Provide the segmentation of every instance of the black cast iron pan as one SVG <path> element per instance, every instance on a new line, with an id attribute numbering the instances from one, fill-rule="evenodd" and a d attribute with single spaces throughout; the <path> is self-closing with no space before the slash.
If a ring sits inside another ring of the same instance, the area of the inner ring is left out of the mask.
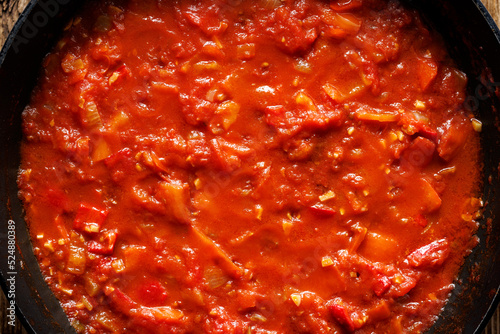
<path id="1" fill-rule="evenodd" d="M 500 297 L 500 199 L 496 191 L 499 187 L 500 137 L 500 125 L 497 111 L 500 110 L 500 31 L 479 0 L 405 0 L 407 4 L 419 10 L 428 24 L 442 34 L 450 53 L 458 65 L 469 76 L 468 97 L 464 107 L 473 112 L 484 123 L 481 138 L 483 153 L 482 189 L 484 200 L 487 204 L 478 234 L 481 241 L 466 261 L 456 281 L 456 287 L 439 318 L 428 333 L 481 333 L 495 309 Z M 20 161 L 21 123 L 21 113 L 29 100 L 30 93 L 35 84 L 43 57 L 55 44 L 64 27 L 83 1 L 71 0 L 32 0 L 15 26 L 0 54 L 0 282 L 6 294 L 15 294 L 15 304 L 17 314 L 29 332 L 43 334 L 74 332 L 59 304 L 43 280 L 33 253 L 17 192 L 16 178 Z M 16 237 L 15 268 L 9 267 L 8 238 L 9 225 L 15 227 Z"/>

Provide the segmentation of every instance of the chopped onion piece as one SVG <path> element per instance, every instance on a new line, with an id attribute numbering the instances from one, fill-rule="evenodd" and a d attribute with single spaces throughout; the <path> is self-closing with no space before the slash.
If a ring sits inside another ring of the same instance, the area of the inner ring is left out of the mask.
<path id="1" fill-rule="evenodd" d="M 358 111 L 355 115 L 358 120 L 367 121 L 375 121 L 383 123 L 387 123 L 396 122 L 399 120 L 400 116 L 399 114 L 381 113 L 359 112 Z"/>

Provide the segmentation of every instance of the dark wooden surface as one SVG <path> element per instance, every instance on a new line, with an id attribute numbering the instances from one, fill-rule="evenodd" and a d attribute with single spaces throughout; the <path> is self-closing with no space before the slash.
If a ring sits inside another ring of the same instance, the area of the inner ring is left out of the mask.
<path id="1" fill-rule="evenodd" d="M 0 0 L 1 5 L 0 28 L 0 44 L 2 46 L 10 30 L 13 26 L 17 18 L 29 1 L 30 0 Z M 25 334 L 27 333 L 18 320 L 16 320 L 16 326 L 11 326 L 7 323 L 6 312 L 6 299 L 3 293 L 0 290 L 0 334 Z M 483 0 L 483 2 L 490 12 L 496 22 L 500 25 L 500 0 Z M 483 334 L 500 334 L 500 308 L 499 308 L 488 325 Z"/>

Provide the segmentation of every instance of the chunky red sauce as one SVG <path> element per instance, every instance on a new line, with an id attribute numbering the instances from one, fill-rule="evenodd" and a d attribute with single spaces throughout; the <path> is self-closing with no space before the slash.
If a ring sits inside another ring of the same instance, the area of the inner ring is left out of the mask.
<path id="1" fill-rule="evenodd" d="M 463 110 L 466 78 L 452 63 L 439 37 L 427 29 L 417 14 L 394 1 L 371 0 L 295 1 L 288 0 L 118 1 L 91 2 L 68 26 L 63 38 L 46 58 L 40 81 L 24 114 L 24 139 L 19 184 L 35 249 L 43 274 L 79 333 L 417 333 L 429 328 L 444 305 L 464 256 L 473 246 L 480 199 L 475 198 L 479 173 L 478 152 L 480 123 Z"/>

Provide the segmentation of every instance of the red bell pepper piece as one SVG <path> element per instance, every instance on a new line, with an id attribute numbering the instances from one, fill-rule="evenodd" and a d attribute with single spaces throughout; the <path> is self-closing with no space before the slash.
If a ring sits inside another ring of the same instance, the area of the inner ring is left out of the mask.
<path id="1" fill-rule="evenodd" d="M 392 285 L 391 280 L 386 276 L 379 275 L 375 281 L 375 282 L 372 287 L 372 289 L 378 297 L 380 297 L 386 293 L 390 288 Z"/>
<path id="2" fill-rule="evenodd" d="M 104 255 L 110 255 L 113 253 L 116 240 L 117 236 L 116 232 L 112 231 L 107 231 L 102 233 L 99 242 L 94 240 L 89 241 L 87 245 L 88 251 L 95 254 Z"/>
<path id="3" fill-rule="evenodd" d="M 365 322 L 360 320 L 357 314 L 353 311 L 351 306 L 343 302 L 341 298 L 335 298 L 327 303 L 327 307 L 330 312 L 335 319 L 346 329 L 350 332 L 353 332 L 363 326 Z"/>
<path id="4" fill-rule="evenodd" d="M 335 215 L 336 213 L 337 212 L 333 209 L 323 204 L 322 204 L 319 203 L 309 207 L 310 211 L 317 216 L 322 217 L 330 217 Z"/>
<path id="5" fill-rule="evenodd" d="M 108 210 L 101 210 L 88 204 L 81 203 L 76 215 L 73 225 L 74 229 L 84 232 L 93 233 L 98 233 L 100 230 L 108 214 Z"/>

